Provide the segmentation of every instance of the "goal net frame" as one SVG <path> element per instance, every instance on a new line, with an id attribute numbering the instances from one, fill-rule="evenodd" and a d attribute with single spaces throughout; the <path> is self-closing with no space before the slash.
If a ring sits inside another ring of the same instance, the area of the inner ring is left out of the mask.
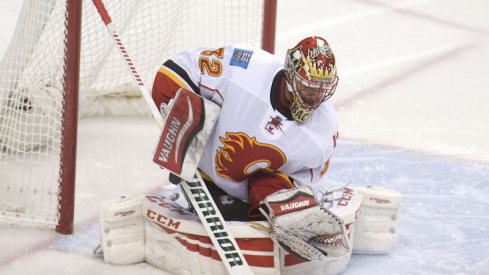
<path id="1" fill-rule="evenodd" d="M 5 178 L 4 173 L 9 173 L 6 168 L 0 171 L 0 225 L 25 226 L 47 228 L 54 228 L 58 232 L 64 234 L 73 234 L 75 190 L 77 134 L 77 126 L 80 114 L 80 66 L 82 42 L 82 23 L 83 18 L 82 11 L 83 5 L 92 4 L 90 0 L 66 0 L 65 7 L 66 20 L 60 28 L 64 28 L 65 55 L 61 63 L 64 71 L 61 89 L 62 93 L 61 108 L 59 125 L 60 137 L 55 160 L 60 162 L 56 167 L 59 171 L 55 179 L 51 180 L 52 187 L 47 193 L 56 199 L 56 210 L 49 222 L 38 221 L 34 218 L 21 217 L 26 207 L 8 205 L 8 196 L 12 195 L 11 200 L 16 200 L 20 193 L 40 193 L 37 189 L 26 191 L 23 183 L 19 181 L 19 186 L 12 187 Z M 28 131 L 34 131 L 28 126 L 17 126 L 11 120 L 7 120 L 7 114 L 13 105 L 10 101 L 12 94 L 12 90 L 19 89 L 20 84 L 7 82 L 5 77 L 0 79 L 0 161 L 9 161 L 13 155 L 27 155 L 34 150 L 44 150 L 42 144 L 36 149 L 24 147 L 11 149 L 13 143 L 11 137 L 13 132 L 26 127 L 28 132 L 14 135 L 23 137 L 29 135 Z M 273 53 L 275 46 L 275 32 L 277 0 L 257 0 L 254 2 L 261 2 L 262 17 L 257 19 L 261 22 L 260 45 L 252 45 Z M 0 73 L 6 74 L 11 78 L 20 78 L 14 70 L 25 70 L 9 62 L 7 56 L 8 52 L 0 64 Z M 23 9 L 29 9 L 36 8 L 35 1 L 54 3 L 61 0 L 24 0 L 31 5 L 24 4 Z M 35 44 L 43 31 L 43 26 L 38 30 L 33 32 L 35 37 L 22 38 L 33 40 Z M 29 66 L 30 57 L 20 61 L 20 67 Z M 31 108 L 30 105 L 15 105 L 14 109 Z M 1 94 L 9 93 L 10 97 L 2 99 Z M 23 27 L 20 18 L 16 30 Z M 21 97 L 25 104 L 33 104 Z M 103 29 L 104 23 L 99 19 L 99 23 Z M 111 42 L 110 47 L 116 47 Z M 235 43 L 231 40 L 226 43 Z M 32 216 L 37 214 L 26 214 Z"/>

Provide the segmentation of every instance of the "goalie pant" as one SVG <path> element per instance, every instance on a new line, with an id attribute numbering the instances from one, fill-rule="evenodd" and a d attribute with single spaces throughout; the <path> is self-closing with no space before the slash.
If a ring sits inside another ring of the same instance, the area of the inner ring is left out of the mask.
<path id="1" fill-rule="evenodd" d="M 100 212 L 101 225 L 100 229 L 101 243 L 105 262 L 112 264 L 133 264 L 145 261 L 157 267 L 175 274 L 228 274 L 197 215 L 182 207 L 167 197 L 151 194 L 145 194 L 132 197 L 118 198 L 105 203 Z M 344 220 L 347 230 L 348 241 L 354 253 L 370 253 L 375 254 L 387 252 L 396 247 L 401 198 L 396 191 L 377 188 L 355 187 L 336 191 L 329 196 L 336 198 L 343 196 L 343 199 L 325 204 L 329 209 Z M 287 253 L 269 238 L 268 234 L 263 231 L 255 229 L 244 222 L 228 222 L 229 227 L 253 272 L 257 274 L 339 274 L 345 269 L 351 256 L 351 251 L 342 257 L 329 261 L 316 261 L 304 262 Z"/>

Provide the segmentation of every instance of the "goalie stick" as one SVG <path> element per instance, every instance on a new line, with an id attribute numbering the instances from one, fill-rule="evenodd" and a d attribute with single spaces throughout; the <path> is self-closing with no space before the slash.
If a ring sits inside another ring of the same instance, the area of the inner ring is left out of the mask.
<path id="1" fill-rule="evenodd" d="M 194 179 L 188 182 L 184 180 L 180 183 L 187 194 L 192 205 L 199 217 L 215 247 L 223 263 L 230 274 L 253 274 L 220 212 L 213 200 L 199 173 L 195 171 Z M 144 84 L 121 39 L 117 33 L 116 29 L 102 1 L 100 0 L 92 0 L 95 6 L 121 54 L 123 59 L 128 67 L 130 72 L 149 108 L 160 129 L 164 127 L 165 121 L 151 97 L 150 93 Z"/>

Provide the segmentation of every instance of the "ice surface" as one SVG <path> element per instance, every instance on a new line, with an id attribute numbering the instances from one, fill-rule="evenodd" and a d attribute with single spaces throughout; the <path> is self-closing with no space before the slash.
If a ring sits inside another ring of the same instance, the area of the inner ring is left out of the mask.
<path id="1" fill-rule="evenodd" d="M 340 79 L 338 90 L 331 100 L 339 115 L 341 140 L 334 153 L 328 173 L 328 187 L 338 187 L 352 180 L 352 186 L 370 185 L 396 190 L 403 195 L 398 248 L 385 255 L 353 255 L 345 274 L 489 274 L 489 117 L 486 105 L 489 100 L 489 2 L 481 0 L 462 1 L 422 0 L 415 1 L 359 0 L 320 0 L 302 1 L 280 0 L 278 4 L 276 54 L 281 57 L 302 38 L 311 35 L 323 36 L 329 41 L 336 56 Z M 171 187 L 166 180 L 166 174 L 152 164 L 152 152 L 160 131 L 150 118 L 88 118 L 80 121 L 75 222 L 75 233 L 68 237 L 48 231 L 6 228 L 0 229 L 0 274 L 163 274 L 160 270 L 146 264 L 115 266 L 105 264 L 100 256 L 91 253 L 98 244 L 98 209 L 103 202 L 121 195 L 158 192 Z M 4 53 L 12 34 L 22 1 L 4 0 L 0 2 L 0 57 Z"/>

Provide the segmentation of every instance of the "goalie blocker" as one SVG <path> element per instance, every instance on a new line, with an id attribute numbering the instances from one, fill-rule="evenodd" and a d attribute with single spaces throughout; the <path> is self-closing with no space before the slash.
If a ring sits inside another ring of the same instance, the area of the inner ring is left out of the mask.
<path id="1" fill-rule="evenodd" d="M 101 225 L 100 230 L 102 251 L 106 262 L 112 264 L 133 264 L 145 261 L 157 267 L 175 274 L 227 274 L 227 271 L 197 215 L 182 207 L 169 198 L 152 194 L 146 194 L 132 197 L 115 199 L 104 204 L 100 212 Z M 352 253 L 361 253 L 380 254 L 391 250 L 397 245 L 401 197 L 396 191 L 366 187 L 345 188 L 329 192 L 325 192 L 321 200 L 326 208 L 343 221 L 346 245 L 350 248 L 348 252 L 338 257 L 327 257 L 322 260 L 304 261 L 290 254 L 273 241 L 267 232 L 253 228 L 248 222 L 226 222 L 252 271 L 256 274 L 339 274 L 346 268 Z M 265 228 L 269 226 L 268 222 L 257 222 Z"/>
<path id="2" fill-rule="evenodd" d="M 159 141 L 155 149 L 153 161 L 160 166 L 167 169 L 187 181 L 191 181 L 195 173 L 205 145 L 219 116 L 220 110 L 219 106 L 187 89 L 181 87 L 178 91 L 167 107 L 162 111 L 165 123 L 161 133 Z"/>

